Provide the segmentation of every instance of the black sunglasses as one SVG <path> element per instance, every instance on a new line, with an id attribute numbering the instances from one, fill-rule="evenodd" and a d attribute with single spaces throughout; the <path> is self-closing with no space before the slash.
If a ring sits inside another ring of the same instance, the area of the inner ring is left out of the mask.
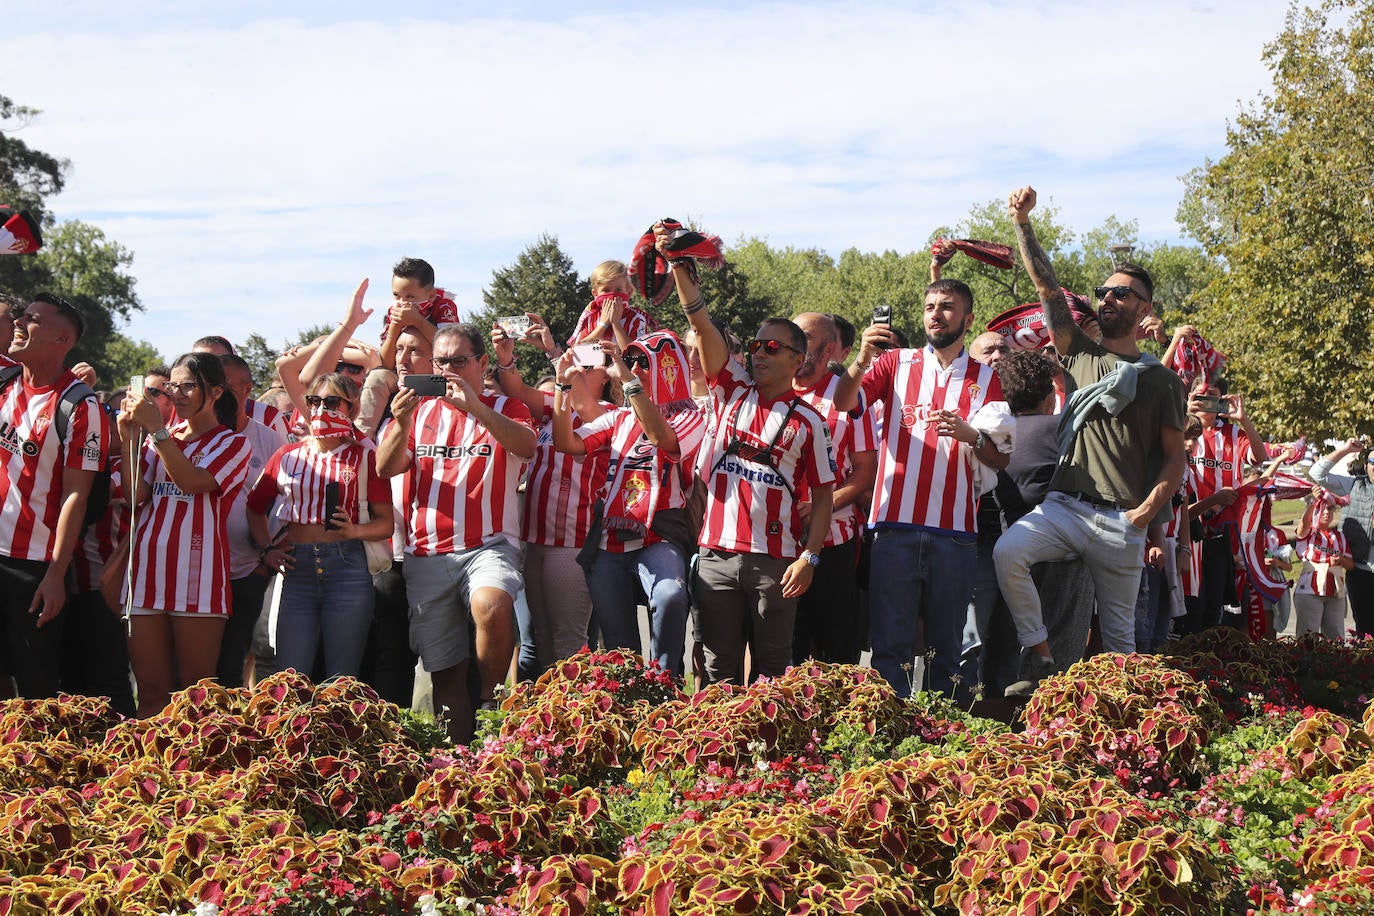
<path id="1" fill-rule="evenodd" d="M 366 371 L 364 366 L 340 361 L 336 366 L 334 371 L 337 373 L 361 374 Z"/>
<path id="2" fill-rule="evenodd" d="M 804 355 L 802 351 L 774 339 L 763 340 L 755 339 L 750 342 L 747 347 L 748 353 L 752 355 L 756 354 L 761 350 L 768 355 L 777 355 L 781 350 L 785 349 L 800 354 Z"/>
<path id="3" fill-rule="evenodd" d="M 480 358 L 476 356 L 452 356 L 448 357 L 433 357 L 431 361 L 436 367 L 452 367 L 460 371 L 464 369 L 470 361 Z"/>
<path id="4" fill-rule="evenodd" d="M 1127 285 L 1119 285 L 1115 286 L 1100 286 L 1094 288 L 1094 295 L 1098 301 L 1104 301 L 1109 293 L 1118 301 L 1124 301 L 1130 294 L 1140 295 L 1133 288 Z"/>
<path id="5" fill-rule="evenodd" d="M 308 395 L 305 399 L 308 406 L 312 408 L 323 406 L 327 409 L 332 410 L 337 410 L 341 404 L 346 403 L 352 405 L 352 401 L 341 396 L 333 395 L 321 397 L 314 395 Z"/>
<path id="6" fill-rule="evenodd" d="M 648 354 L 640 351 L 623 354 L 622 359 L 626 366 L 630 368 L 641 368 L 648 371 L 650 365 L 650 360 Z"/>
<path id="7" fill-rule="evenodd" d="M 168 397 L 168 393 L 159 388 L 146 385 L 144 390 L 146 395 L 152 398 L 161 398 Z"/>

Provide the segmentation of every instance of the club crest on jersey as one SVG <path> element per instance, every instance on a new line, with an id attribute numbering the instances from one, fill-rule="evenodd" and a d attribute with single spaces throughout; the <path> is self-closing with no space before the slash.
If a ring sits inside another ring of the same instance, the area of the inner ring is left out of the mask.
<path id="1" fill-rule="evenodd" d="M 42 434 L 42 433 L 50 423 L 52 418 L 50 412 L 43 412 L 36 417 L 33 422 L 33 429 L 32 434 L 36 437 Z"/>
<path id="2" fill-rule="evenodd" d="M 344 484 L 350 484 L 355 480 L 357 475 L 355 469 L 351 467 L 346 466 L 340 469 L 339 474 L 340 482 Z"/>
<path id="3" fill-rule="evenodd" d="M 968 386 L 969 395 L 971 400 L 976 400 L 981 392 L 981 386 L 975 383 Z"/>
<path id="4" fill-rule="evenodd" d="M 648 482 L 642 474 L 633 474 L 625 480 L 622 486 L 622 498 L 626 510 L 632 510 L 648 493 Z"/>
<path id="5" fill-rule="evenodd" d="M 800 425 L 798 421 L 790 419 L 781 432 L 780 442 L 783 449 L 789 448 L 796 437 Z"/>

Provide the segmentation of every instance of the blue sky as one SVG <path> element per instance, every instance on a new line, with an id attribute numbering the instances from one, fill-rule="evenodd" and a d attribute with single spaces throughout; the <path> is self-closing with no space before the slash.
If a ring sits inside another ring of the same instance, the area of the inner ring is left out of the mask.
<path id="1" fill-rule="evenodd" d="M 360 276 L 374 279 L 370 304 L 382 307 L 389 266 L 403 254 L 426 257 L 463 308 L 476 308 L 489 276 L 544 232 L 554 234 L 584 273 L 605 257 L 627 258 L 634 239 L 657 216 L 690 216 L 728 240 L 758 234 L 781 246 L 909 250 L 922 247 L 930 231 L 1029 181 L 1059 207 L 1063 221 L 1082 231 L 1112 215 L 1139 220 L 1143 239 L 1174 239 L 1182 173 L 1223 152 L 1226 120 L 1269 85 L 1260 48 L 1281 29 L 1285 4 L 1271 0 L 1005 3 L 742 3 L 712 7 L 545 3 L 424 3 L 384 10 L 374 3 L 268 4 L 83 3 L 6 11 L 6 96 L 45 112 L 22 136 L 29 143 L 74 163 L 67 190 L 51 202 L 59 218 L 89 219 L 132 250 L 144 311 L 124 330 L 172 356 L 206 332 L 241 341 L 254 330 L 277 342 L 304 326 L 336 320 Z"/>

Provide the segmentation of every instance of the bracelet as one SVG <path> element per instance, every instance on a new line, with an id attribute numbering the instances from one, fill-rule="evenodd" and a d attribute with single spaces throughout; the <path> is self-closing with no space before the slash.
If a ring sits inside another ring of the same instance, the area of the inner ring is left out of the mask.
<path id="1" fill-rule="evenodd" d="M 566 384 L 555 382 L 555 390 L 563 392 L 568 392 L 572 390 L 573 386 L 570 384 Z"/>
<path id="2" fill-rule="evenodd" d="M 697 298 L 690 303 L 684 304 L 681 307 L 684 315 L 690 316 L 704 309 L 705 308 L 704 297 L 698 294 Z"/>
<path id="3" fill-rule="evenodd" d="M 644 393 L 644 386 L 640 383 L 631 383 L 623 386 L 622 389 L 624 394 L 627 398 Z"/>
<path id="4" fill-rule="evenodd" d="M 494 368 L 499 372 L 506 371 L 516 371 L 517 369 L 516 363 L 513 360 L 511 363 L 503 365 L 499 364 Z"/>
<path id="5" fill-rule="evenodd" d="M 556 363 L 564 351 L 561 350 L 557 352 L 546 352 L 546 358 L 552 363 Z"/>

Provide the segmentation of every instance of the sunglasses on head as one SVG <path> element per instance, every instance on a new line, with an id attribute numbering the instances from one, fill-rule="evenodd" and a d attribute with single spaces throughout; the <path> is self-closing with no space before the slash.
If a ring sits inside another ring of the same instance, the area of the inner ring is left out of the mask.
<path id="1" fill-rule="evenodd" d="M 312 408 L 323 406 L 327 409 L 331 410 L 335 410 L 339 409 L 340 405 L 346 403 L 351 405 L 352 401 L 341 396 L 335 395 L 326 396 L 308 395 L 305 399 L 308 406 Z"/>
<path id="2" fill-rule="evenodd" d="M 754 355 L 758 353 L 762 350 L 766 355 L 777 355 L 780 351 L 785 349 L 795 353 L 802 354 L 802 351 L 785 344 L 778 340 L 774 339 L 761 340 L 756 338 L 749 343 L 747 349 L 749 354 Z"/>
<path id="3" fill-rule="evenodd" d="M 345 373 L 357 375 L 365 372 L 365 367 L 355 364 L 339 361 L 334 370 L 337 373 Z"/>
<path id="4" fill-rule="evenodd" d="M 469 362 L 480 358 L 475 356 L 463 356 L 438 357 L 433 357 L 431 361 L 435 366 L 440 368 L 451 367 L 457 370 L 463 370 Z"/>
<path id="5" fill-rule="evenodd" d="M 645 370 L 649 370 L 650 362 L 648 354 L 641 351 L 624 353 L 622 359 L 626 366 L 630 368 L 640 368 Z"/>
<path id="6" fill-rule="evenodd" d="M 1100 286 L 1094 288 L 1094 295 L 1098 301 L 1104 301 L 1109 293 L 1118 301 L 1123 301 L 1131 294 L 1139 295 L 1133 288 L 1127 285 L 1118 285 L 1114 286 Z"/>

